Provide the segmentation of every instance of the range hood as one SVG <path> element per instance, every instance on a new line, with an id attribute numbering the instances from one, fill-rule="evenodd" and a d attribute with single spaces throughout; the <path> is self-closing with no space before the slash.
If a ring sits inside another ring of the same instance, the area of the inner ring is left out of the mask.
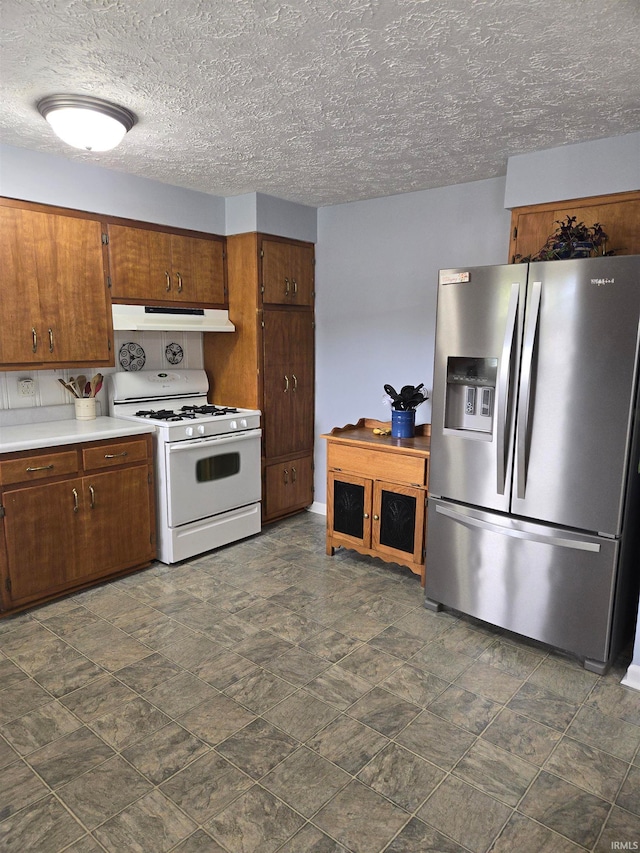
<path id="1" fill-rule="evenodd" d="M 235 327 L 229 320 L 228 311 L 221 309 L 208 309 L 165 306 L 124 305 L 114 304 L 112 308 L 114 330 L 171 331 L 224 332 L 235 332 Z"/>

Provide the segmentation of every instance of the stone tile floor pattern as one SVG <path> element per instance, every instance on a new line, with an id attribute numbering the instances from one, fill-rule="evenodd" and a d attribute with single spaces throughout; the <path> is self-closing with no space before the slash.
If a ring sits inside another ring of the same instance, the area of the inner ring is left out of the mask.
<path id="1" fill-rule="evenodd" d="M 425 611 L 418 578 L 405 569 L 339 549 L 333 558 L 324 555 L 324 518 L 307 513 L 266 528 L 261 535 L 172 567 L 162 564 L 0 622 L 0 849 L 6 852 L 141 853 L 272 853 L 426 853 L 544 853 L 630 849 L 640 841 L 640 695 L 618 684 L 629 660 L 621 660 L 605 678 L 589 673 L 569 657 L 452 614 Z"/>

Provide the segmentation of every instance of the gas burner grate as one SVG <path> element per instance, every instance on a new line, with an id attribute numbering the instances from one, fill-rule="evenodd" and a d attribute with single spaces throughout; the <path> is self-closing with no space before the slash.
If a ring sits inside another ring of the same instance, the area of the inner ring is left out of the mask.
<path id="1" fill-rule="evenodd" d="M 231 407 L 220 407 L 213 405 L 203 405 L 199 406 L 187 405 L 182 407 L 181 408 L 181 412 L 187 416 L 204 415 L 209 415 L 218 416 L 228 414 L 238 413 L 238 409 Z"/>
<path id="2" fill-rule="evenodd" d="M 180 421 L 187 417 L 195 417 L 194 415 L 190 415 L 186 413 L 178 413 L 172 410 L 166 410 L 141 410 L 135 413 L 136 417 L 168 421 Z"/>

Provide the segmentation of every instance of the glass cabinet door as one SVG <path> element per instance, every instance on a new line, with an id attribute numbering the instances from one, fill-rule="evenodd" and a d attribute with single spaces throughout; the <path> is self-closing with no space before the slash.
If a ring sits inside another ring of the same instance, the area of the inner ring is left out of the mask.
<path id="1" fill-rule="evenodd" d="M 391 556 L 397 555 L 399 562 L 403 563 L 409 555 L 416 563 L 422 560 L 425 505 L 425 491 L 421 489 L 376 481 L 373 492 L 373 540 L 372 547 Z"/>
<path id="2" fill-rule="evenodd" d="M 372 481 L 361 477 L 334 472 L 330 472 L 328 486 L 328 515 L 330 526 L 330 533 L 340 535 L 361 545 L 369 547 L 371 535 L 371 519 L 370 515 L 372 487 Z"/>

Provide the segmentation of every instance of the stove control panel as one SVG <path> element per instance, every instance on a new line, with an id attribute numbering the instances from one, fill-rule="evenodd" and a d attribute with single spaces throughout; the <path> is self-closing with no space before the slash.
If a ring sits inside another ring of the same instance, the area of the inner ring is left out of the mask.
<path id="1" fill-rule="evenodd" d="M 201 424 L 196 426 L 189 426 L 185 428 L 185 432 L 186 436 L 191 437 L 195 435 L 205 435 L 205 424 Z"/>

